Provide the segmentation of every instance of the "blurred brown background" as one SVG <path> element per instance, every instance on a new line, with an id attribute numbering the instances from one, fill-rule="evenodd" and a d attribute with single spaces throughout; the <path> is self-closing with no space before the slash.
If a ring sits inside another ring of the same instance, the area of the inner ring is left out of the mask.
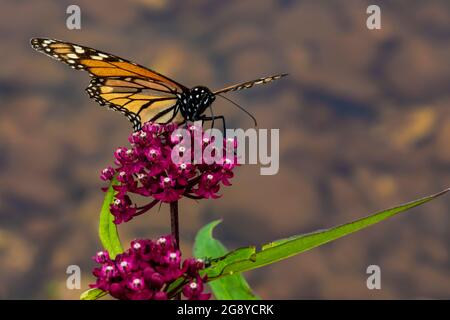
<path id="1" fill-rule="evenodd" d="M 237 169 L 233 187 L 223 189 L 223 198 L 213 201 L 181 201 L 182 242 L 185 256 L 189 255 L 195 232 L 207 222 L 221 217 L 225 219 L 216 234 L 230 248 L 251 244 L 261 244 L 279 238 L 340 224 L 378 210 L 436 192 L 450 186 L 450 3 L 446 1 L 381 1 L 382 30 L 369 31 L 366 27 L 366 7 L 379 1 L 195 1 L 147 0 L 121 1 L 76 1 L 82 11 L 82 30 L 66 30 L 66 7 L 74 1 L 25 1 L 1 0 L 0 5 L 0 298 L 36 298 L 77 299 L 81 291 L 65 289 L 66 267 L 72 264 L 80 265 L 83 272 L 83 290 L 93 279 L 89 272 L 94 264 L 90 258 L 100 247 L 97 237 L 97 220 L 103 195 L 98 171 L 112 162 L 114 148 L 127 144 L 130 125 L 121 115 L 105 110 L 89 99 L 84 90 L 88 83 L 88 74 L 74 71 L 32 50 L 28 39 L 37 36 L 51 37 L 86 45 L 130 59 L 153 68 L 189 86 L 204 84 L 214 88 L 275 73 L 288 72 L 290 76 L 271 85 L 229 95 L 257 117 L 261 128 L 280 128 L 281 154 L 279 175 L 259 176 L 259 166 L 243 166 Z M 450 292 L 450 200 L 449 196 L 366 230 L 296 257 L 246 274 L 251 285 L 262 298 L 289 299 L 322 298 L 450 298 Z M 169 232 L 167 207 L 160 212 L 139 217 L 120 229 L 125 244 L 135 237 L 155 237 Z M 230 127 L 250 127 L 251 123 L 244 114 L 222 101 L 216 101 L 215 112 L 225 114 Z M 382 289 L 371 291 L 366 288 L 366 267 L 375 263 L 382 268 Z"/>

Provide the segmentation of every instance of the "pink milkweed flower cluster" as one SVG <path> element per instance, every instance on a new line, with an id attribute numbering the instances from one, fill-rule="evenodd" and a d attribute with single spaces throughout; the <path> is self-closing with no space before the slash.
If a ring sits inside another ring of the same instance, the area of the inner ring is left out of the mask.
<path id="1" fill-rule="evenodd" d="M 173 202 L 185 197 L 194 199 L 213 198 L 219 198 L 218 193 L 221 185 L 227 186 L 231 185 L 230 180 L 233 176 L 233 168 L 238 164 L 234 153 L 230 156 L 230 139 L 223 141 L 221 150 L 216 149 L 216 141 L 205 133 L 200 126 L 189 126 L 187 130 L 192 133 L 186 138 L 176 132 L 178 126 L 174 124 L 163 125 L 151 123 L 146 123 L 141 130 L 130 135 L 131 148 L 119 147 L 114 154 L 116 168 L 108 167 L 101 172 L 101 180 L 112 181 L 116 176 L 119 183 L 113 187 L 117 193 L 109 209 L 115 218 L 114 222 L 118 224 L 128 221 L 134 217 L 147 211 L 160 202 L 167 203 Z M 199 158 L 195 148 L 186 147 L 182 146 L 183 139 L 190 139 L 188 146 L 200 146 L 201 156 L 206 149 L 218 152 L 221 161 L 194 161 Z M 147 205 L 139 207 L 131 200 L 130 194 L 153 198 Z M 176 152 L 180 159 L 188 159 L 189 161 L 173 162 L 172 152 Z M 235 148 L 236 141 L 231 142 Z"/>
<path id="2" fill-rule="evenodd" d="M 97 279 L 95 284 L 91 284 L 90 288 L 98 288 L 121 300 L 166 300 L 172 298 L 166 290 L 171 283 L 182 277 L 183 283 L 182 293 L 188 300 L 208 300 L 211 295 L 203 292 L 205 279 L 199 275 L 199 271 L 204 268 L 204 262 L 200 259 L 188 258 L 181 264 L 181 252 L 175 248 L 174 239 L 170 236 L 164 236 L 155 241 L 149 240 L 136 240 L 131 243 L 131 247 L 123 253 L 116 256 L 115 259 L 111 259 L 107 251 L 99 251 L 93 259 L 102 266 L 93 269 L 93 274 Z"/>

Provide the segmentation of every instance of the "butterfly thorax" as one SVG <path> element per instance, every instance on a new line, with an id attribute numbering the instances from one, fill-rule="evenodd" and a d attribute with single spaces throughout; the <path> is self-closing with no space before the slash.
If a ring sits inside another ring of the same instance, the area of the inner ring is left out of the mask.
<path id="1" fill-rule="evenodd" d="M 207 88 L 203 86 L 197 86 L 192 88 L 188 91 L 181 93 L 179 97 L 179 101 L 180 111 L 183 117 L 188 121 L 195 121 L 200 120 L 201 116 L 205 111 L 212 103 L 215 99 L 215 95 Z"/>

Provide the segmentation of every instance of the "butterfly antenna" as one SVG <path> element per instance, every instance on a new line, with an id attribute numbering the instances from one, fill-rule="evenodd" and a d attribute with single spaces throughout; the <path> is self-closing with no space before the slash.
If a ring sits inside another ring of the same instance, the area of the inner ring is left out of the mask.
<path id="1" fill-rule="evenodd" d="M 257 127 L 257 121 L 255 117 L 249 112 L 245 109 L 230 99 L 226 97 L 221 95 L 222 94 L 217 94 L 217 95 L 230 102 L 235 106 L 245 113 L 251 118 L 252 118 L 253 122 L 254 122 L 254 126 Z"/>

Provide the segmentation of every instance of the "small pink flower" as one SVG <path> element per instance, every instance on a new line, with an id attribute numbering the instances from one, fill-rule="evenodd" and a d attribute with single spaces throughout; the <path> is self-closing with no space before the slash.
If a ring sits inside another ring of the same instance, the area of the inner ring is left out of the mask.
<path id="1" fill-rule="evenodd" d="M 204 288 L 203 283 L 204 279 L 202 279 L 199 275 L 196 279 L 191 281 L 191 282 L 184 286 L 183 291 L 183 293 L 188 300 L 207 300 L 210 298 L 211 294 L 207 294 L 203 293 Z"/>
<path id="2" fill-rule="evenodd" d="M 97 263 L 102 264 L 107 262 L 110 261 L 109 255 L 107 251 L 99 251 L 93 258 Z"/>
<path id="3" fill-rule="evenodd" d="M 136 207 L 132 204 L 131 199 L 126 195 L 122 196 L 119 194 L 113 202 L 110 207 L 110 212 L 115 218 L 113 223 L 120 224 L 121 222 L 125 222 L 130 220 L 133 218 L 137 211 Z"/>
<path id="4" fill-rule="evenodd" d="M 114 177 L 115 171 L 111 166 L 108 167 L 102 170 L 100 178 L 105 181 L 110 181 Z"/>
<path id="5" fill-rule="evenodd" d="M 170 267 L 175 268 L 179 268 L 180 263 L 181 259 L 181 255 L 179 251 L 168 251 L 164 259 L 165 263 Z"/>

